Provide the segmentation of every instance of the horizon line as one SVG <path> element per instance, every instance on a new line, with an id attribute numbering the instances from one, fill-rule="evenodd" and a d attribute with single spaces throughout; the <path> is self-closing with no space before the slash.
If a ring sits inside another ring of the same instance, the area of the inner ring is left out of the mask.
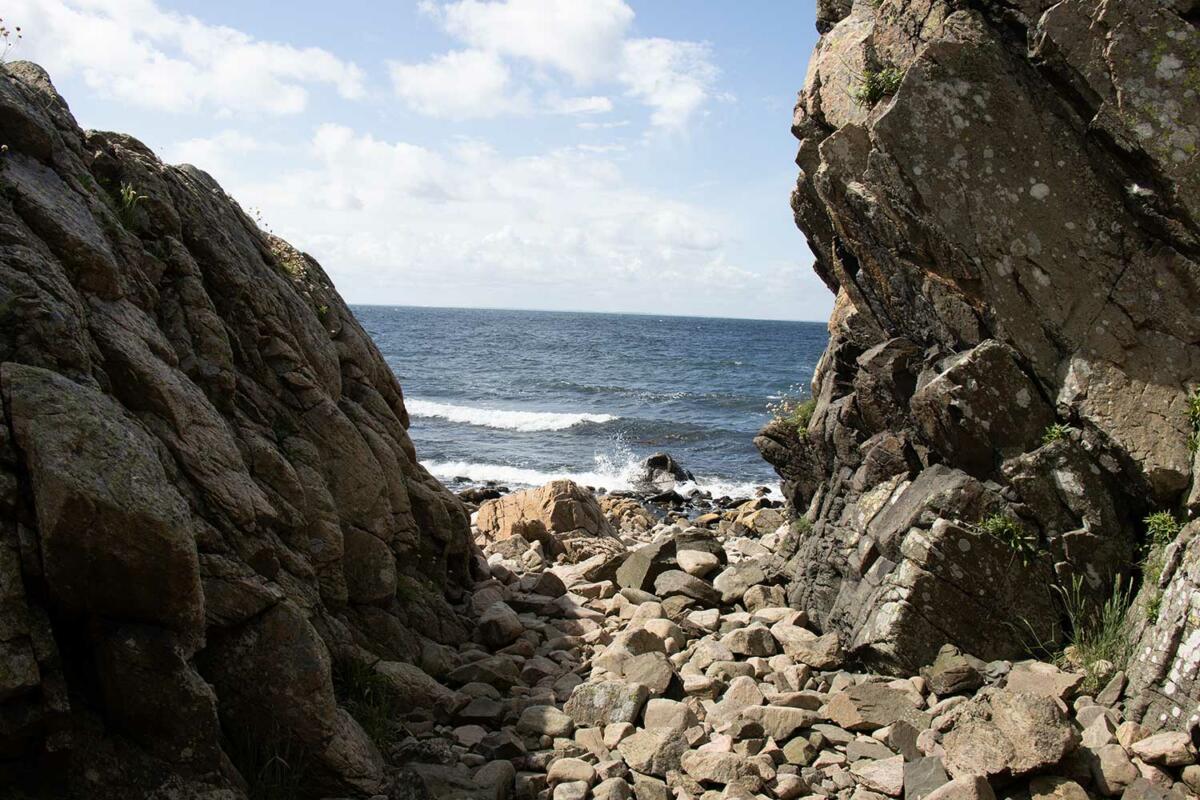
<path id="1" fill-rule="evenodd" d="M 785 319 L 766 317 L 708 316 L 709 315 L 629 311 L 605 311 L 574 309 L 552 309 L 485 306 L 449 306 L 408 303 L 374 303 L 354 302 L 346 300 L 348 306 L 376 308 L 410 308 L 467 311 L 501 311 L 554 314 L 556 313 L 619 316 L 665 317 L 685 319 L 693 319 L 795 323 L 827 325 L 828 319 L 813 320 L 803 319 Z"/>

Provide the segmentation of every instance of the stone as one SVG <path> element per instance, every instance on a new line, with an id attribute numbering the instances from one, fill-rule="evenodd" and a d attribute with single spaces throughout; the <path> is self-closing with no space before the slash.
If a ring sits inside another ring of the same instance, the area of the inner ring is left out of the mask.
<path id="1" fill-rule="evenodd" d="M 868 760 L 858 761 L 851 765 L 850 772 L 857 782 L 868 789 L 892 797 L 899 797 L 904 792 L 905 786 L 904 776 L 905 772 L 904 760 L 902 756 L 895 757 L 878 761 Z"/>
<path id="2" fill-rule="evenodd" d="M 712 588 L 719 593 L 719 601 L 729 604 L 739 601 L 750 587 L 765 582 L 766 576 L 761 565 L 755 560 L 746 560 L 730 566 L 724 570 L 714 579 Z"/>
<path id="3" fill-rule="evenodd" d="M 525 708 L 521 713 L 516 726 L 518 732 L 530 734 L 558 737 L 570 736 L 574 729 L 574 723 L 570 716 L 552 706 L 536 705 Z"/>
<path id="4" fill-rule="evenodd" d="M 768 628 L 762 625 L 755 624 L 744 628 L 738 628 L 728 633 L 720 639 L 720 643 L 736 655 L 763 657 L 774 655 L 777 650 L 777 643 Z"/>
<path id="5" fill-rule="evenodd" d="M 1118 744 L 1106 744 L 1092 750 L 1091 768 L 1092 776 L 1099 791 L 1108 796 L 1115 796 L 1120 794 L 1139 777 L 1139 772 L 1130 760 L 1123 747 Z"/>
<path id="6" fill-rule="evenodd" d="M 547 553 L 553 556 L 566 551 L 562 541 L 562 535 L 578 532 L 590 537 L 615 537 L 615 533 L 592 493 L 568 480 L 557 480 L 536 488 L 513 493 L 482 503 L 476 517 L 476 526 L 481 535 L 492 541 L 498 541 L 514 536 L 521 536 L 531 542 L 540 542 Z"/>
<path id="7" fill-rule="evenodd" d="M 645 707 L 643 719 L 643 726 L 648 729 L 655 728 L 666 728 L 677 731 L 682 731 L 699 723 L 695 714 L 687 704 L 678 701 L 662 698 L 653 698 L 648 701 Z"/>
<path id="8" fill-rule="evenodd" d="M 564 711 L 578 727 L 600 727 L 614 723 L 632 723 L 636 721 L 649 695 L 647 688 L 639 684 L 616 681 L 604 681 L 593 683 L 583 683 L 576 687 L 564 706 Z"/>
<path id="9" fill-rule="evenodd" d="M 517 639 L 525 630 L 524 626 L 516 612 L 504 602 L 497 602 L 489 606 L 478 619 L 476 623 L 476 631 L 480 642 L 491 648 L 497 649 L 507 646 Z"/>
<path id="10" fill-rule="evenodd" d="M 841 665 L 843 657 L 842 650 L 838 636 L 832 633 L 819 636 L 802 627 L 782 621 L 771 626 L 770 631 L 785 653 L 799 663 L 807 665 L 815 669 L 834 669 Z"/>
<path id="11" fill-rule="evenodd" d="M 768 705 L 749 705 L 742 712 L 742 717 L 760 724 L 765 735 L 779 741 L 790 738 L 797 730 L 809 727 L 821 718 L 818 713 L 807 709 Z"/>
<path id="12" fill-rule="evenodd" d="M 1070 699 L 1086 677 L 1082 674 L 1066 672 L 1051 664 L 1034 661 L 1024 661 L 1014 664 L 1008 675 L 1005 685 L 1007 689 L 1013 692 L 1022 692 L 1040 695 L 1066 701 Z"/>
<path id="13" fill-rule="evenodd" d="M 984 682 L 983 670 L 985 665 L 981 660 L 964 654 L 955 646 L 948 644 L 943 646 L 933 664 L 921 672 L 928 682 L 930 691 L 940 696 L 970 693 L 982 686 Z"/>
<path id="14" fill-rule="evenodd" d="M 903 763 L 903 787 L 905 800 L 921 800 L 929 795 L 942 786 L 948 783 L 950 779 L 944 767 L 941 759 L 937 757 L 922 757 Z"/>
<path id="15" fill-rule="evenodd" d="M 727 784 L 737 781 L 752 791 L 758 791 L 764 780 L 759 766 L 740 754 L 728 753 L 708 752 L 697 750 L 687 750 L 682 755 L 680 760 L 683 771 L 692 778 L 703 783 L 712 783 Z"/>
<path id="16" fill-rule="evenodd" d="M 632 787 L 623 777 L 612 777 L 601 782 L 592 788 L 592 800 L 633 800 L 634 794 Z"/>
<path id="17" fill-rule="evenodd" d="M 742 597 L 742 601 L 747 610 L 753 613 L 762 609 L 782 606 L 786 605 L 786 595 L 782 587 L 776 586 L 755 585 L 749 588 Z"/>
<path id="18" fill-rule="evenodd" d="M 1089 796 L 1085 789 L 1076 782 L 1067 778 L 1047 776 L 1039 776 L 1032 779 L 1029 786 L 1031 800 L 1087 800 Z"/>
<path id="19" fill-rule="evenodd" d="M 995 800 L 995 795 L 987 780 L 981 776 L 967 776 L 952 780 L 925 796 L 925 800 Z"/>
<path id="20" fill-rule="evenodd" d="M 489 800 L 507 800 L 512 797 L 513 793 L 516 771 L 511 762 L 506 760 L 495 760 L 487 763 L 474 772 L 473 779 L 476 784 L 488 791 Z"/>
<path id="21" fill-rule="evenodd" d="M 674 539 L 667 538 L 658 540 L 635 550 L 627 555 L 616 571 L 615 580 L 618 586 L 629 589 L 647 590 L 653 587 L 655 579 L 663 572 L 671 569 L 675 562 L 676 546 Z"/>
<path id="22" fill-rule="evenodd" d="M 1132 743 L 1130 750 L 1133 754 L 1150 764 L 1172 767 L 1177 767 L 1196 763 L 1197 752 L 1188 734 L 1183 732 L 1165 731 L 1143 738 Z"/>
<path id="23" fill-rule="evenodd" d="M 827 714 L 834 723 L 848 730 L 870 731 L 900 722 L 905 722 L 920 730 L 928 727 L 930 720 L 927 714 L 917 709 L 909 692 L 878 683 L 867 683 L 857 685 L 833 695 L 827 704 Z"/>
<path id="24" fill-rule="evenodd" d="M 676 562 L 679 568 L 688 574 L 698 578 L 703 578 L 720 566 L 720 560 L 715 554 L 701 550 L 683 549 L 676 552 Z"/>
<path id="25" fill-rule="evenodd" d="M 561 783 L 554 787 L 552 798 L 555 800 L 587 800 L 590 790 L 589 784 L 581 781 Z"/>
<path id="26" fill-rule="evenodd" d="M 461 685 L 475 682 L 487 684 L 501 690 L 506 690 L 520 683 L 520 672 L 512 660 L 503 656 L 490 656 L 461 665 L 450 672 L 447 676 L 447 681 L 453 684 Z"/>
<path id="27" fill-rule="evenodd" d="M 636 772 L 665 778 L 668 771 L 680 770 L 680 758 L 688 748 L 687 742 L 680 734 L 680 730 L 670 727 L 655 727 L 641 730 L 622 740 L 617 747 L 626 763 Z"/>
<path id="28" fill-rule="evenodd" d="M 700 579 L 680 570 L 666 570 L 654 580 L 655 593 L 662 597 L 668 597 L 672 595 L 682 595 L 699 601 L 708 605 L 718 605 L 721 600 L 720 594 L 711 586 Z"/>
<path id="29" fill-rule="evenodd" d="M 590 763 L 577 758 L 559 758 L 550 765 L 547 778 L 551 785 L 566 782 L 581 782 L 589 786 L 596 780 L 596 770 Z"/>
<path id="30" fill-rule="evenodd" d="M 1056 700 L 1040 695 L 1025 694 L 987 687 L 960 708 L 954 727 L 943 739 L 945 766 L 954 778 L 976 775 L 1003 780 L 1028 774 L 1057 764 L 1077 747 L 1080 738 Z"/>
<path id="31" fill-rule="evenodd" d="M 621 675 L 626 681 L 644 686 L 652 697 L 660 697 L 667 692 L 675 676 L 673 667 L 665 654 L 657 652 L 649 652 L 630 658 L 621 664 Z"/>

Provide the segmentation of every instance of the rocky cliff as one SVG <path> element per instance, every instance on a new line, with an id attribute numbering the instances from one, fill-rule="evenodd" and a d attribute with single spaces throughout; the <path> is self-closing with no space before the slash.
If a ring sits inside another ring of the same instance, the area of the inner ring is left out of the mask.
<path id="1" fill-rule="evenodd" d="M 0 393 L 0 753 L 3 782 L 32 774 L 61 781 L 58 791 L 92 797 L 235 797 L 271 758 L 304 758 L 313 792 L 369 795 L 383 786 L 381 755 L 335 696 L 331 675 L 340 668 L 421 659 L 436 673 L 440 643 L 457 644 L 467 633 L 448 606 L 469 565 L 469 522 L 462 505 L 417 464 L 401 392 L 389 368 L 314 260 L 258 228 L 206 173 L 189 166 L 169 167 L 128 135 L 81 131 L 42 70 L 19 62 L 0 71 Z"/>
<path id="2" fill-rule="evenodd" d="M 1200 508 L 1200 399 L 1200 3 L 1189 0 L 819 0 L 817 44 L 794 116 L 800 172 L 792 208 L 816 258 L 816 270 L 837 297 L 829 346 L 813 378 L 814 412 L 805 429 L 779 420 L 756 441 L 781 474 L 791 501 L 815 523 L 792 560 L 790 599 L 866 661 L 897 672 L 928 663 L 947 640 L 986 660 L 1062 645 L 1070 633 L 1061 598 L 1075 590 L 1099 604 L 1121 579 L 1146 582 L 1131 613 L 1137 647 L 1129 670 L 1136 714 L 1157 725 L 1196 723 L 1200 629 L 1196 616 L 1200 523 L 1187 524 L 1147 570 L 1146 516 L 1164 510 L 1183 523 Z"/>

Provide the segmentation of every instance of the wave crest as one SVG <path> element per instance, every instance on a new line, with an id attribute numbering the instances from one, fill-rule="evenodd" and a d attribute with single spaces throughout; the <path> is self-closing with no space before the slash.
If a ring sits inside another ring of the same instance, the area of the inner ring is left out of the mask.
<path id="1" fill-rule="evenodd" d="M 422 400 L 406 400 L 405 405 L 411 416 L 442 419 L 452 422 L 499 429 L 526 432 L 563 430 L 584 423 L 604 423 L 616 420 L 617 416 L 605 414 L 546 412 L 481 408 L 448 404 Z"/>

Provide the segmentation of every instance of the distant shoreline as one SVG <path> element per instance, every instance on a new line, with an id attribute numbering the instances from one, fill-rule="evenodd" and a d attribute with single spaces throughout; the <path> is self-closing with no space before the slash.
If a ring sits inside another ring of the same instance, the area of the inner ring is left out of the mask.
<path id="1" fill-rule="evenodd" d="M 497 312 L 514 312 L 551 315 L 556 314 L 587 315 L 603 317 L 635 317 L 650 318 L 659 317 L 675 319 L 722 320 L 745 322 L 754 322 L 813 325 L 824 328 L 828 325 L 826 320 L 808 320 L 750 317 L 732 317 L 640 312 L 593 311 L 566 309 L 547 309 L 424 305 L 375 303 L 347 302 L 352 309 L 361 307 L 366 308 L 422 309 L 435 310 Z"/>

